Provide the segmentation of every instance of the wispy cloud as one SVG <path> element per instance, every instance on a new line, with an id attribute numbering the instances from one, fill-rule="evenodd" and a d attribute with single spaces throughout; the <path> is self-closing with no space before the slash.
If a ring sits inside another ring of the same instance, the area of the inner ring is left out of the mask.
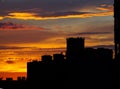
<path id="1" fill-rule="evenodd" d="M 113 32 L 82 32 L 80 33 L 68 34 L 69 35 L 73 36 L 72 35 L 74 36 L 85 35 L 102 35 L 107 34 L 111 34 Z"/>
<path id="2" fill-rule="evenodd" d="M 21 24 L 17 24 L 10 22 L 0 22 L 0 30 L 47 30 L 45 28 L 34 26 L 30 26 Z"/>
<path id="3" fill-rule="evenodd" d="M 6 63 L 9 64 L 14 64 L 16 62 L 12 60 L 7 60 Z"/>
<path id="4" fill-rule="evenodd" d="M 94 11 L 94 13 L 90 12 L 85 12 L 87 13 L 81 12 L 59 12 L 59 16 L 58 13 L 53 13 L 52 15 L 46 16 L 47 15 L 43 16 L 36 15 L 38 14 L 36 13 L 31 13 L 17 12 L 13 12 L 8 14 L 8 16 L 2 16 L 4 17 L 1 16 L 0 20 L 1 18 L 1 20 L 6 18 L 13 19 L 29 20 L 44 20 L 57 19 L 72 18 L 88 18 L 92 17 L 107 16 L 112 16 L 113 15 L 113 11 L 109 11 L 105 12 L 99 12 L 95 13 Z"/>
<path id="5" fill-rule="evenodd" d="M 86 18 L 90 17 L 103 16 L 112 16 L 113 14 L 113 5 L 105 4 L 101 4 L 97 6 L 93 6 L 95 8 L 90 8 L 88 7 L 92 7 L 88 5 L 87 7 L 79 7 L 79 8 L 77 7 L 73 9 L 67 10 L 63 10 L 51 11 L 51 13 L 48 9 L 48 11 L 46 10 L 42 10 L 43 8 L 36 7 L 35 9 L 35 7 L 28 9 L 18 9 L 12 10 L 12 9 L 8 11 L 8 9 L 2 16 L 2 14 L 1 12 L 0 20 L 7 18 L 12 19 L 30 20 L 41 20 L 54 19 L 69 18 Z M 85 12 L 82 10 L 86 8 L 87 10 L 88 11 L 90 12 Z"/>
<path id="6" fill-rule="evenodd" d="M 28 49 L 32 47 L 23 47 L 11 46 L 0 46 L 0 50 L 5 50 L 10 49 L 8 50 L 13 49 L 11 50 L 18 49 Z"/>
<path id="7" fill-rule="evenodd" d="M 93 46 L 93 48 L 105 48 L 114 49 L 114 45 L 96 45 L 98 46 Z"/>
<path id="8" fill-rule="evenodd" d="M 98 7 L 96 7 L 97 10 L 104 11 L 113 11 L 113 5 L 109 5 L 103 4 Z"/>
<path id="9" fill-rule="evenodd" d="M 45 31 L 47 30 L 10 30 L 12 31 L 6 30 L 0 30 L 0 44 L 12 44 L 10 43 L 15 44 L 17 43 L 23 45 L 21 44 L 28 43 L 32 43 L 30 44 L 35 43 L 36 44 L 42 42 L 42 43 L 47 42 L 45 41 L 52 38 L 59 37 L 60 36 L 61 38 L 62 34 L 58 32 L 47 31 L 49 30 Z"/>

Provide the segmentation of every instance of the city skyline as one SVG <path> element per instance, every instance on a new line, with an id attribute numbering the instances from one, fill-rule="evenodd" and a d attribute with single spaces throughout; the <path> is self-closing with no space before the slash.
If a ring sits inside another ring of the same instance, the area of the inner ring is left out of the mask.
<path id="1" fill-rule="evenodd" d="M 41 55 L 46 54 L 53 54 L 54 52 L 40 51 L 45 49 L 42 48 L 64 48 L 66 47 L 65 42 L 67 37 L 74 37 L 78 36 L 85 37 L 86 41 L 85 47 L 91 46 L 89 47 L 103 47 L 112 48 L 113 50 L 114 40 L 114 30 L 113 26 L 114 21 L 113 14 L 113 1 L 111 0 L 102 0 L 98 1 L 92 0 L 91 1 L 85 0 L 70 0 L 72 1 L 64 0 L 59 1 L 53 0 L 52 1 L 44 0 L 39 1 L 27 0 L 23 1 L 19 0 L 1 0 L 0 3 L 0 57 L 0 72 L 26 72 L 26 63 L 31 60 L 37 59 L 39 60 Z"/>
<path id="2" fill-rule="evenodd" d="M 61 53 L 53 54 L 53 56 L 49 55 L 43 55 L 41 61 L 36 60 L 30 61 L 32 62 L 27 62 L 27 77 L 23 76 L 19 76 L 18 75 L 17 80 L 14 81 L 13 78 L 9 77 L 6 78 L 6 80 L 2 80 L 4 79 L 0 78 L 0 87 L 7 89 L 13 88 L 16 89 L 27 88 L 34 89 L 32 88 L 43 89 L 51 88 L 56 89 L 56 88 L 60 89 L 62 88 L 66 89 L 77 88 L 77 89 L 82 88 L 84 89 L 90 87 L 94 89 L 96 89 L 96 87 L 103 88 L 111 89 L 115 88 L 117 84 L 119 84 L 118 76 L 113 76 L 119 74 L 118 71 L 119 67 L 116 68 L 118 62 L 114 61 L 112 55 L 113 57 L 113 51 L 112 49 L 102 48 L 96 48 L 98 49 L 90 48 L 85 48 L 85 43 L 84 45 L 85 39 L 81 37 L 77 37 L 75 38 L 71 37 L 66 39 L 66 46 L 67 44 L 66 50 L 66 54 Z"/>

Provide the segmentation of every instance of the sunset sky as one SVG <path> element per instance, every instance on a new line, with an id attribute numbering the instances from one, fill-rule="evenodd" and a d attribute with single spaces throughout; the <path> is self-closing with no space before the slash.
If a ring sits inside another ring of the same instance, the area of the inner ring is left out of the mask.
<path id="1" fill-rule="evenodd" d="M 113 31 L 114 31 L 113 27 L 114 23 L 113 12 L 113 0 L 0 0 L 0 73 L 0 77 L 4 77 L 5 74 L 2 72 L 25 72 L 27 71 L 26 66 L 27 61 L 37 60 L 35 59 L 40 60 L 41 56 L 41 55 L 46 54 L 60 53 L 61 51 L 65 51 L 64 49 L 66 46 L 66 38 L 71 37 L 84 37 L 85 39 L 85 46 L 88 47 L 103 47 L 112 48 L 113 50 L 114 40 L 113 42 L 114 36 Z"/>

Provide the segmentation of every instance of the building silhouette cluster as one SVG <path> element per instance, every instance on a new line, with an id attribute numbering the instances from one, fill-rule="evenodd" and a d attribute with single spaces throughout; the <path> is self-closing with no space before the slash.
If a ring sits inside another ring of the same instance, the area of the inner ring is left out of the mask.
<path id="1" fill-rule="evenodd" d="M 27 79 L 29 82 L 28 84 L 33 88 L 39 88 L 41 87 L 46 89 L 51 87 L 55 89 L 57 88 L 62 89 L 60 88 L 68 89 L 72 89 L 70 88 L 76 89 L 97 88 L 112 88 L 112 73 L 113 51 L 110 49 L 100 48 L 96 49 L 90 48 L 85 48 L 84 45 L 84 38 L 68 38 L 67 41 L 67 48 L 66 55 L 60 54 L 54 54 L 53 56 L 49 55 L 43 55 L 42 57 L 42 61 L 36 61 L 28 62 L 27 67 Z"/>
<path id="2" fill-rule="evenodd" d="M 43 60 L 39 61 L 35 61 L 29 62 L 27 64 L 27 79 L 24 78 L 26 77 L 18 77 L 17 81 L 12 81 L 12 79 L 8 77 L 6 81 L 2 81 L 1 79 L 0 86 L 1 86 L 6 89 L 19 89 L 23 88 L 38 89 L 46 89 L 48 88 L 57 89 L 55 88 L 59 89 L 63 88 L 64 89 L 79 89 L 94 88 L 92 89 L 99 88 L 106 88 L 111 89 L 113 86 L 113 73 L 112 69 L 113 63 L 113 53 L 112 49 L 100 48 L 95 49 L 93 48 L 85 48 L 84 43 L 84 38 L 79 37 L 75 38 L 67 38 L 67 50 L 65 54 L 62 53 L 58 54 L 53 54 L 53 56 L 49 55 L 44 55 L 40 58 Z"/>
<path id="3" fill-rule="evenodd" d="M 66 43 L 67 47 L 65 48 L 67 49 L 65 54 L 62 53 L 58 54 L 48 55 L 44 55 L 40 58 L 43 60 L 39 61 L 35 61 L 29 62 L 27 64 L 27 79 L 24 77 L 18 77 L 17 81 L 13 81 L 12 78 L 7 78 L 4 82 L 1 78 L 0 81 L 0 88 L 9 89 L 20 89 L 24 88 L 35 89 L 46 89 L 50 88 L 55 89 L 101 89 L 119 89 L 120 87 L 120 36 L 119 38 L 120 30 L 120 1 L 118 0 L 114 0 L 114 18 L 115 18 L 114 22 L 115 40 L 114 39 L 115 45 L 115 58 L 113 58 L 113 51 L 112 49 L 102 48 L 95 48 L 97 49 L 91 48 L 86 48 L 84 44 L 85 44 L 84 41 L 85 39 L 80 37 L 72 38 L 74 37 L 68 38 L 66 39 Z"/>

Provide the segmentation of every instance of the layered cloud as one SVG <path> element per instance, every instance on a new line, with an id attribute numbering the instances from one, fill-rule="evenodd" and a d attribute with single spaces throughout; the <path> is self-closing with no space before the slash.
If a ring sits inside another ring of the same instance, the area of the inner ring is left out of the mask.
<path id="1" fill-rule="evenodd" d="M 26 12 L 28 13 L 24 12 L 12 12 L 7 14 L 9 15 L 5 16 L 1 16 L 0 20 L 1 18 L 1 20 L 6 18 L 13 19 L 29 20 L 46 20 L 50 19 L 48 20 L 53 19 L 57 19 L 72 18 L 86 18 L 90 17 L 103 16 L 112 16 L 113 15 L 113 11 L 101 12 L 96 12 L 98 13 L 94 12 L 83 12 L 72 11 L 68 12 L 61 12 L 51 13 L 47 15 L 46 14 L 43 16 L 39 15 L 36 13 L 30 13 Z M 106 8 L 98 8 L 99 10 L 103 9 L 102 10 Z"/>
<path id="2" fill-rule="evenodd" d="M 58 1 L 54 0 L 51 1 L 47 0 L 39 0 L 41 1 L 33 0 L 17 1 L 5 0 L 5 1 L 0 3 L 1 4 L 0 7 L 1 8 L 0 13 L 0 18 L 1 20 L 7 18 L 14 19 L 31 20 L 43 20 L 52 19 L 69 18 L 84 18 L 98 16 L 106 16 L 113 15 L 112 5 L 113 1 L 111 0 L 97 1 L 97 2 L 94 0 L 89 1 L 87 0 L 70 0 L 72 1 L 66 0 L 62 0 Z"/>
<path id="3" fill-rule="evenodd" d="M 40 27 L 34 26 L 30 26 L 22 24 L 18 24 L 10 22 L 0 22 L 0 30 L 47 30 L 47 29 Z"/>
<path id="4" fill-rule="evenodd" d="M 114 49 L 114 45 L 100 45 L 96 46 L 93 46 L 93 48 L 103 48 Z"/>
<path id="5" fill-rule="evenodd" d="M 98 34 L 102 35 L 100 34 L 106 35 L 107 34 L 111 34 L 113 32 L 81 32 L 81 33 L 69 34 L 72 35 L 76 35 L 74 36 L 79 35 L 100 35 Z"/>
<path id="6" fill-rule="evenodd" d="M 8 64 L 14 64 L 15 62 L 16 61 L 8 60 L 5 62 Z"/>
<path id="7" fill-rule="evenodd" d="M 19 43 L 17 44 L 23 43 L 21 44 L 26 43 L 32 43 L 30 44 L 35 43 L 36 43 L 36 44 L 40 42 L 43 43 L 47 41 L 47 40 L 52 38 L 61 37 L 62 35 L 62 34 L 58 32 L 54 32 L 41 30 L 40 31 L 38 30 L 23 30 L 25 31 L 21 30 L 10 30 L 12 31 L 7 30 L 3 31 L 5 30 L 1 30 L 0 33 L 0 44 L 14 44 Z"/>
<path id="8" fill-rule="evenodd" d="M 92 0 L 88 1 L 90 0 L 2 0 L 0 4 L 1 10 L 6 10 L 7 8 L 7 11 L 14 10 L 24 10 L 28 9 L 39 8 L 40 11 L 50 12 L 53 11 L 51 12 L 56 11 L 66 11 L 66 10 L 68 11 L 77 9 L 90 6 L 95 6 L 95 5 L 97 6 L 103 4 L 112 4 L 113 2 L 113 0 L 98 0 L 100 1 Z"/>
<path id="9" fill-rule="evenodd" d="M 18 50 L 23 49 L 29 49 L 31 47 L 23 47 L 11 46 L 0 46 L 0 50 L 9 50 L 7 49 L 11 50 L 18 49 Z"/>
<path id="10" fill-rule="evenodd" d="M 21 10 L 19 11 L 24 10 L 29 10 L 35 8 L 39 8 L 36 10 L 35 11 L 39 12 L 37 11 L 41 11 L 45 13 L 46 11 L 46 13 L 51 12 L 55 12 L 66 11 L 77 10 L 81 8 L 94 6 L 97 5 L 97 6 L 102 4 L 106 4 L 108 5 L 113 3 L 113 0 L 99 0 L 101 1 L 92 0 L 88 1 L 90 0 L 58 0 L 60 1 L 56 0 L 38 0 L 40 1 L 36 0 L 3 0 L 0 4 L 1 11 L 5 11 L 4 13 L 7 11 L 5 10 L 10 11 Z M 35 10 L 31 11 L 34 12 L 34 11 Z"/>

